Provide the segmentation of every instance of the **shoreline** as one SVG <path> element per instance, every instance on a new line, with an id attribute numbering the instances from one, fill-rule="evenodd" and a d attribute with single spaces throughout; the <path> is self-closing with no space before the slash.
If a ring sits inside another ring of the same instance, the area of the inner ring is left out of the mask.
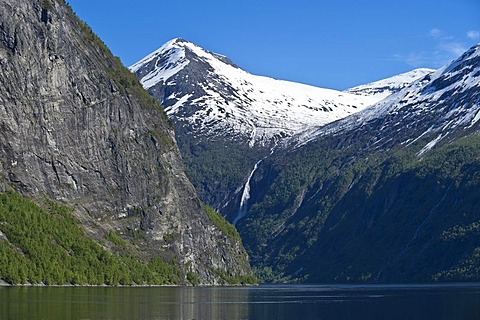
<path id="1" fill-rule="evenodd" d="M 139 285 L 135 284 L 129 285 L 108 285 L 104 284 L 100 285 L 86 284 L 53 284 L 49 285 L 41 283 L 42 284 L 10 284 L 0 279 L 0 288 L 3 287 L 87 287 L 110 288 L 138 288 L 161 287 L 175 287 L 192 288 L 196 287 L 200 288 L 213 287 L 219 287 L 217 288 L 226 287 L 255 287 L 259 284 L 246 284 L 242 285 L 228 284 L 223 285 L 209 284 L 203 284 L 194 286 L 192 285 L 169 284 L 161 285 Z"/>
<path id="2" fill-rule="evenodd" d="M 107 284 L 100 285 L 82 284 L 84 285 L 64 284 L 55 284 L 51 285 L 43 284 L 10 284 L 0 279 L 0 288 L 5 287 L 79 287 L 114 288 L 160 288 L 164 287 L 179 288 L 252 288 L 256 287 L 269 288 L 292 287 L 325 288 L 352 289 L 352 290 L 359 289 L 411 289 L 436 288 L 475 287 L 480 287 L 480 282 L 440 282 L 418 283 L 384 283 L 380 284 L 356 283 L 336 283 L 338 284 L 328 283 L 319 284 L 311 283 L 268 283 L 240 285 L 223 285 L 207 284 L 194 286 L 192 285 L 176 285 L 172 284 L 160 285 L 106 285 Z"/>

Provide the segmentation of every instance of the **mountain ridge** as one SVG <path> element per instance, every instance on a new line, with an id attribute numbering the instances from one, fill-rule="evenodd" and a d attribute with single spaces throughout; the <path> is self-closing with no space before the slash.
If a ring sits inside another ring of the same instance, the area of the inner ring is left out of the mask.
<path id="1" fill-rule="evenodd" d="M 259 76 L 253 75 L 241 69 L 227 58 L 207 51 L 188 41 L 176 38 L 170 41 L 137 63 L 131 66 L 130 70 L 136 74 L 146 89 L 164 105 L 168 115 L 177 121 L 190 122 L 195 131 L 201 132 L 205 130 L 210 131 L 207 135 L 218 134 L 226 134 L 234 137 L 243 136 L 250 146 L 258 144 L 271 146 L 273 141 L 292 135 L 308 127 L 322 125 L 346 116 L 364 108 L 376 101 L 375 98 L 352 95 L 348 93 Z M 174 88 L 180 81 L 190 84 L 188 88 Z M 204 128 L 198 127 L 198 123 L 204 123 Z M 195 77 L 191 82 L 187 77 Z M 195 108 L 194 112 L 188 111 Z"/>
<path id="2" fill-rule="evenodd" d="M 473 91 L 478 84 L 475 80 L 480 73 L 479 68 L 476 64 L 479 59 L 480 44 L 477 44 L 451 63 L 433 72 L 429 72 L 424 76 L 418 78 L 412 83 L 369 108 L 367 108 L 352 116 L 321 128 L 316 132 L 310 131 L 310 139 L 315 139 L 316 135 L 332 134 L 346 130 L 352 130 L 356 127 L 360 127 L 373 120 L 384 118 L 389 114 L 397 113 L 409 108 L 413 100 L 421 98 L 421 106 L 405 115 L 403 119 L 396 119 L 397 126 L 408 117 L 418 117 L 420 113 L 430 116 L 435 116 L 438 123 L 425 127 L 424 123 L 417 126 L 425 128 L 409 141 L 402 141 L 401 143 L 412 143 L 429 133 L 444 131 L 449 128 L 452 130 L 469 121 L 467 127 L 473 126 L 480 118 L 478 111 L 475 107 L 475 97 L 479 95 Z M 465 97 L 452 98 L 448 96 L 448 91 L 456 91 L 458 96 L 469 90 L 472 91 L 471 104 L 458 109 L 458 104 L 462 104 Z M 450 107 L 445 101 L 458 100 L 454 108 Z M 467 70 L 459 69 L 463 64 L 468 64 Z M 440 134 L 437 141 L 443 139 Z M 302 138 L 296 140 L 302 142 Z M 383 124 L 388 127 L 389 123 Z"/>
<path id="3" fill-rule="evenodd" d="M 381 100 L 401 90 L 409 85 L 413 82 L 417 80 L 435 72 L 437 70 L 426 68 L 419 68 L 387 78 L 365 84 L 357 86 L 344 90 L 346 92 L 362 95 L 372 96 L 378 96 L 380 101 Z"/>

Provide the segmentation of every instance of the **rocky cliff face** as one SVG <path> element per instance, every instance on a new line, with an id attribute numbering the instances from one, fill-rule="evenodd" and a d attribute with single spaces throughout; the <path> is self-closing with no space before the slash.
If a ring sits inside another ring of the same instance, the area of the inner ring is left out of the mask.
<path id="1" fill-rule="evenodd" d="M 171 127 L 161 109 L 146 93 L 133 75 L 128 72 L 86 25 L 77 18 L 62 0 L 0 0 L 0 184 L 2 190 L 13 188 L 24 195 L 35 197 L 47 197 L 74 207 L 77 216 L 92 237 L 100 238 L 110 230 L 115 230 L 127 239 L 135 233 L 141 254 L 145 257 L 160 255 L 167 259 L 175 258 L 184 272 L 197 272 L 201 283 L 217 283 L 221 281 L 219 274 L 238 276 L 250 274 L 247 257 L 240 242 L 226 236 L 209 220 L 201 206 L 194 189 L 186 177 Z"/>

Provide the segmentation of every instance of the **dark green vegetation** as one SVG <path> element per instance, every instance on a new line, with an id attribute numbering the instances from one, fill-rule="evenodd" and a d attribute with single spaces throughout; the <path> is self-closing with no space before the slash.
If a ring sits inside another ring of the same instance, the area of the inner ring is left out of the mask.
<path id="1" fill-rule="evenodd" d="M 241 192 L 238 188 L 242 186 L 253 167 L 255 163 L 269 153 L 269 149 L 256 147 L 252 148 L 244 143 L 232 141 L 221 137 L 202 137 L 189 135 L 185 128 L 189 127 L 178 124 L 175 127 L 176 136 L 185 166 L 186 172 L 199 194 L 200 198 L 209 205 L 218 209 L 221 207 L 222 214 L 226 216 L 228 220 L 232 221 L 238 209 L 238 197 Z"/>
<path id="2" fill-rule="evenodd" d="M 209 219 L 184 171 L 171 124 L 157 102 L 147 94 L 135 76 L 129 72 L 87 25 L 78 18 L 63 0 L 0 0 L 0 53 L 2 64 L 0 71 L 0 103 L 2 111 L 0 122 L 0 195 L 4 192 L 0 231 L 2 256 L 0 277 L 10 283 L 81 284 L 206 284 L 219 284 L 226 280 L 209 269 L 213 266 L 233 278 L 252 275 L 244 247 L 230 230 L 214 219 L 229 235 L 225 236 Z M 59 202 L 71 208 L 58 207 Z"/>
<path id="3" fill-rule="evenodd" d="M 232 275 L 222 270 L 212 268 L 210 271 L 215 274 L 218 278 L 222 279 L 222 284 L 225 285 L 253 285 L 258 284 L 259 279 L 255 276 L 253 274 L 251 275 Z"/>
<path id="4" fill-rule="evenodd" d="M 212 208 L 210 206 L 203 204 L 203 208 L 212 223 L 220 230 L 221 230 L 224 235 L 238 241 L 242 241 L 239 234 L 235 227 L 229 223 L 226 219 Z"/>
<path id="5" fill-rule="evenodd" d="M 312 282 L 406 282 L 480 280 L 480 240 L 478 229 L 480 198 L 480 135 L 474 134 L 431 150 L 421 157 L 416 155 L 427 140 L 406 148 L 402 147 L 361 155 L 359 145 L 352 144 L 339 152 L 333 139 L 326 139 L 291 153 L 286 157 L 273 158 L 258 170 L 261 180 L 252 186 L 254 197 L 247 217 L 239 223 L 238 227 L 260 277 L 266 280 L 293 279 Z"/>
<path id="6" fill-rule="evenodd" d="M 241 239 L 239 234 L 235 227 L 231 224 L 221 215 L 208 205 L 202 204 L 205 211 L 212 223 L 226 236 L 238 243 L 241 243 Z M 232 284 L 236 285 L 245 284 L 255 284 L 259 281 L 253 274 L 247 275 L 233 275 L 229 274 L 223 270 L 211 268 L 211 272 L 217 276 L 218 278 L 222 280 L 222 284 Z M 194 285 L 196 284 L 196 280 L 195 275 L 188 273 L 187 276 L 187 280 Z"/>
<path id="7" fill-rule="evenodd" d="M 11 284 L 67 284 L 80 285 L 84 284 L 109 285 L 177 284 L 183 282 L 179 268 L 173 263 L 166 263 L 157 258 L 153 258 L 148 261 L 140 259 L 134 247 L 127 248 L 127 243 L 117 234 L 113 232 L 106 234 L 104 243 L 99 243 L 86 236 L 80 224 L 74 217 L 70 208 L 58 205 L 48 200 L 39 205 L 33 201 L 13 192 L 0 193 L 0 230 L 4 236 L 0 241 L 0 278 Z M 117 253 L 111 253 L 104 246 L 116 248 Z"/>
<path id="8" fill-rule="evenodd" d="M 42 9 L 47 9 L 45 10 L 52 9 L 52 2 L 51 4 L 50 0 L 42 0 L 41 7 L 42 5 Z"/>

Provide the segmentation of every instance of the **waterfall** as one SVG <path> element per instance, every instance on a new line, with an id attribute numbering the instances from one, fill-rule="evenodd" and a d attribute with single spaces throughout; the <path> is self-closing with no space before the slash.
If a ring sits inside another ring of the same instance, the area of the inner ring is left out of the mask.
<path id="1" fill-rule="evenodd" d="M 264 160 L 262 159 L 255 163 L 254 167 L 249 176 L 244 186 L 242 195 L 239 208 L 237 215 L 233 221 L 232 224 L 235 226 L 237 222 L 245 216 L 247 209 L 248 200 L 250 199 L 250 182 L 253 175 L 257 169 L 259 164 Z"/>

